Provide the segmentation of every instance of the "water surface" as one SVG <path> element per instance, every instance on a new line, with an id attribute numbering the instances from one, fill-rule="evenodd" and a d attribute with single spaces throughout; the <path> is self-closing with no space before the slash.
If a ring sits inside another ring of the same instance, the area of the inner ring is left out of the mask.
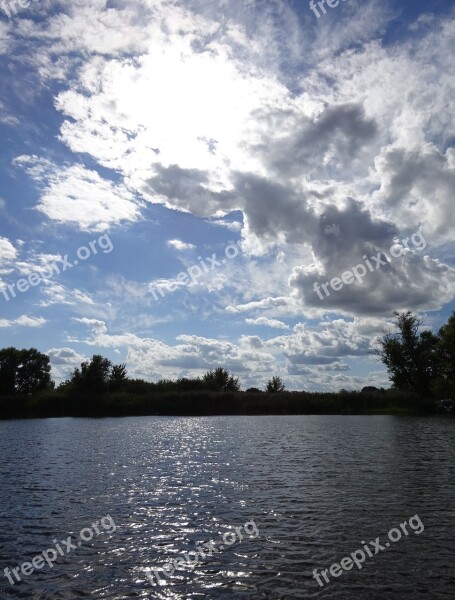
<path id="1" fill-rule="evenodd" d="M 352 600 L 452 598 L 455 581 L 455 420 L 450 418 L 424 418 L 381 416 L 267 416 L 259 417 L 79 419 L 55 419 L 0 422 L 0 598 L 22 598 L 46 600 L 82 598 L 231 599 L 262 599 L 323 598 Z M 360 541 L 387 540 L 387 531 L 417 514 L 426 528 L 420 535 L 412 532 L 383 552 L 366 560 L 361 570 L 354 568 L 320 588 L 312 574 L 315 567 L 320 572 L 363 546 Z M 152 586 L 145 575 L 146 567 L 157 567 L 211 539 L 220 544 L 222 535 L 253 520 L 259 531 L 259 537 L 247 537 L 200 562 L 194 569 L 179 570 L 159 586 Z M 116 524 L 116 531 L 102 532 L 58 559 L 53 569 L 46 565 L 12 586 L 2 574 L 5 567 L 14 568 L 54 545 L 53 540 L 79 539 L 80 531 L 108 514 Z"/>

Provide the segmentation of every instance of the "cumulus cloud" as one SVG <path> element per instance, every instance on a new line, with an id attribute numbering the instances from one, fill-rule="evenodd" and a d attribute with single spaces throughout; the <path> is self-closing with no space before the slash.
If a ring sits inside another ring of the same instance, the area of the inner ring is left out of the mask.
<path id="1" fill-rule="evenodd" d="M 321 323 L 320 327 L 310 326 L 304 323 L 300 323 L 295 326 L 293 334 L 270 339 L 266 343 L 267 347 L 278 347 L 291 364 L 306 365 L 328 365 L 336 363 L 343 357 L 351 357 L 368 356 L 384 326 L 384 322 L 379 326 L 379 321 L 374 319 L 370 320 L 354 318 L 350 321 L 342 319 Z M 365 324 L 369 324 L 369 329 L 365 329 Z"/>
<path id="2" fill-rule="evenodd" d="M 0 264 L 3 265 L 6 263 L 10 263 L 15 259 L 17 255 L 17 251 L 16 249 L 9 239 L 4 237 L 0 237 Z"/>
<path id="3" fill-rule="evenodd" d="M 419 148 L 407 148 L 396 146 L 389 146 L 382 149 L 375 162 L 375 176 L 382 187 L 372 196 L 376 205 L 387 208 L 398 222 L 416 230 L 424 224 L 425 233 L 434 244 L 440 244 L 446 241 L 453 241 L 453 222 L 447 218 L 453 205 L 453 197 L 455 185 L 455 148 L 448 148 L 444 154 L 435 146 L 429 143 Z"/>
<path id="4" fill-rule="evenodd" d="M 246 218 L 244 238 L 313 243 L 307 234 L 328 201 L 337 204 L 349 194 L 365 204 L 365 209 L 386 200 L 404 206 L 398 227 L 406 223 L 406 199 L 389 188 L 401 177 L 388 172 L 386 153 L 392 139 L 399 147 L 423 150 L 426 136 L 442 135 L 449 123 L 440 110 L 428 117 L 422 108 L 431 97 L 441 108 L 451 104 L 449 68 L 444 71 L 444 86 L 433 74 L 435 62 L 451 55 L 446 51 L 454 34 L 449 19 L 427 21 L 424 27 L 415 27 L 415 35 L 392 47 L 365 40 L 381 31 L 398 12 L 390 4 L 379 7 L 373 1 L 351 4 L 311 26 L 308 21 L 304 37 L 294 10 L 283 1 L 259 10 L 253 2 L 241 9 L 239 4 L 211 3 L 210 7 L 195 1 L 180 5 L 143 2 L 134 7 L 121 5 L 104 12 L 102 4 L 92 8 L 93 18 L 87 28 L 84 2 L 75 3 L 67 13 L 51 16 L 46 26 L 37 24 L 36 37 L 49 39 L 54 53 L 83 52 L 91 54 L 68 87 L 56 99 L 56 108 L 67 117 L 61 128 L 61 140 L 74 152 L 88 152 L 99 164 L 121 173 L 128 188 L 150 200 L 204 217 L 241 209 Z M 297 65 L 303 54 L 313 68 L 298 79 L 297 94 L 288 81 L 283 56 Z M 63 217 L 50 198 L 41 206 L 56 219 Z M 121 218 L 136 218 L 134 204 L 122 214 Z M 435 187 L 428 183 L 428 203 L 435 201 Z M 422 224 L 432 216 L 416 207 Z M 319 52 L 305 52 L 308 38 Z M 122 22 L 123 37 L 115 34 L 117 22 Z M 426 99 L 416 92 L 426 88 Z M 180 98 L 184 98 L 185 110 L 181 110 Z M 382 191 L 376 193 L 378 180 Z"/>
<path id="5" fill-rule="evenodd" d="M 107 348 L 127 348 L 127 363 L 134 371 L 137 376 L 149 378 L 154 376 L 158 378 L 172 376 L 177 377 L 183 374 L 201 375 L 204 371 L 221 365 L 237 373 L 248 373 L 258 369 L 265 373 L 271 369 L 273 361 L 272 354 L 267 350 L 260 350 L 245 343 L 237 344 L 227 341 L 213 339 L 190 335 L 181 335 L 177 336 L 175 345 L 169 345 L 153 338 L 143 338 L 131 333 L 112 335 L 108 333 L 104 323 L 93 319 L 78 319 L 91 330 L 91 336 L 82 341 L 90 345 Z"/>
<path id="6" fill-rule="evenodd" d="M 134 333 L 111 334 L 103 321 L 95 319 L 77 319 L 91 331 L 89 337 L 71 340 L 99 348 L 112 349 L 127 353 L 127 365 L 130 375 L 151 379 L 201 376 L 206 370 L 221 366 L 240 376 L 243 387 L 257 386 L 263 387 L 272 373 L 280 375 L 285 379 L 288 389 L 338 389 L 342 387 L 358 388 L 370 381 L 368 373 L 364 378 L 344 374 L 352 369 L 347 361 L 353 359 L 366 361 L 366 372 L 377 369 L 377 363 L 371 363 L 371 351 L 384 326 L 393 324 L 379 319 L 364 317 L 350 320 L 342 319 L 323 322 L 322 328 L 301 323 L 296 325 L 292 333 L 265 340 L 257 336 L 242 336 L 236 341 L 232 341 L 185 334 L 177 336 L 174 344 L 166 344 L 154 338 L 142 337 Z M 379 371 L 375 380 L 385 386 L 386 378 Z"/>
<path id="7" fill-rule="evenodd" d="M 106 326 L 104 322 L 96 319 L 92 319 L 84 317 L 85 318 L 73 318 L 74 321 L 81 323 L 88 326 L 97 334 L 103 334 L 107 332 Z"/>
<path id="8" fill-rule="evenodd" d="M 46 352 L 50 359 L 52 370 L 52 375 L 58 382 L 69 378 L 76 367 L 79 367 L 81 363 L 87 360 L 87 358 L 71 348 L 64 347 L 62 348 L 51 348 Z"/>
<path id="9" fill-rule="evenodd" d="M 53 90 L 55 108 L 61 118 L 58 141 L 72 160 L 65 164 L 34 156 L 19 156 L 13 163 L 28 172 L 40 195 L 35 207 L 54 224 L 98 231 L 138 221 L 157 204 L 194 215 L 242 234 L 243 259 L 195 285 L 178 287 L 183 307 L 193 313 L 201 291 L 204 318 L 217 312 L 233 319 L 240 313 L 249 325 L 283 326 L 287 317 L 323 319 L 318 328 L 302 325 L 290 334 L 265 341 L 255 336 L 244 336 L 231 346 L 207 338 L 181 337 L 174 347 L 136 334 L 110 335 L 100 320 L 90 293 L 53 284 L 45 287 L 43 307 L 58 303 L 85 311 L 79 324 L 93 328 L 88 343 L 114 348 L 126 345 L 144 373 L 192 372 L 225 358 L 231 365 L 254 364 L 269 368 L 273 356 L 279 374 L 315 379 L 315 367 L 320 368 L 322 385 L 346 385 L 360 382 L 344 372 L 350 367 L 336 356 L 366 357 L 373 319 L 397 309 L 436 310 L 453 300 L 455 293 L 452 208 L 455 165 L 452 121 L 454 110 L 452 55 L 455 33 L 453 8 L 442 15 L 422 15 L 392 44 L 382 36 L 391 20 L 400 16 L 397 3 L 351 0 L 317 21 L 309 11 L 303 18 L 289 2 L 224 2 L 140 0 L 136 3 L 77 0 L 37 21 L 18 17 L 15 25 L 0 23 L 0 52 L 10 49 L 10 72 L 22 81 L 19 65 L 31 69 L 24 101 L 30 103 L 43 90 Z M 401 244 L 402 256 L 321 301 L 312 287 L 338 276 L 419 229 L 428 243 L 424 253 Z M 0 237 L 1 276 L 14 265 L 26 274 L 27 266 L 9 240 Z M 144 297 L 146 284 L 132 281 L 128 303 Z M 168 245 L 180 252 L 193 249 L 192 243 L 169 239 Z M 14 102 L 0 104 L 0 120 L 14 115 Z M 165 272 L 155 283 L 168 293 L 172 281 Z M 346 318 L 335 330 L 326 323 L 325 316 Z M 115 293 L 107 286 L 106 308 Z"/>
<path id="10" fill-rule="evenodd" d="M 437 310 L 452 299 L 455 293 L 455 270 L 438 259 L 433 259 L 425 253 L 426 243 L 421 232 L 406 238 L 407 242 L 389 236 L 393 229 L 379 228 L 376 236 L 369 230 L 368 223 L 364 222 L 361 231 L 366 235 L 362 241 L 360 234 L 356 239 L 345 234 L 343 222 L 336 221 L 338 235 L 327 234 L 327 243 L 321 243 L 318 247 L 317 262 L 294 268 L 289 281 L 300 297 L 305 307 L 317 308 L 323 311 L 344 313 L 353 315 L 370 314 L 390 315 L 394 310 Z M 341 289 L 333 289 L 326 284 L 349 273 L 359 272 L 364 276 L 357 278 L 345 278 L 350 284 L 342 284 Z M 420 240 L 418 245 L 410 244 L 410 239 Z M 350 220 L 351 226 L 356 227 L 356 218 Z"/>
<path id="11" fill-rule="evenodd" d="M 267 122 L 266 133 L 260 143 L 252 144 L 251 152 L 261 153 L 268 172 L 273 171 L 278 178 L 311 177 L 325 177 L 329 164 L 332 169 L 332 174 L 342 178 L 351 173 L 353 161 L 357 159 L 364 146 L 371 144 L 377 132 L 377 126 L 374 120 L 367 118 L 363 106 L 357 102 L 324 107 L 320 113 L 311 118 L 302 113 L 301 109 L 291 114 L 289 109 L 280 113 L 267 112 L 258 115 L 259 121 L 264 118 Z"/>

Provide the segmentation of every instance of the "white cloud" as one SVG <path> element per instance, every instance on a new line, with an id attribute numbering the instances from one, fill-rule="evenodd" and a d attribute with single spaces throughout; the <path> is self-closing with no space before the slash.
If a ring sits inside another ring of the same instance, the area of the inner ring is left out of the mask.
<path id="1" fill-rule="evenodd" d="M 0 21 L 0 54 L 6 54 L 8 50 L 11 39 L 9 36 L 9 34 L 11 27 L 11 23 L 5 23 L 4 21 Z"/>
<path id="2" fill-rule="evenodd" d="M 363 318 L 349 321 L 341 319 L 324 322 L 321 330 L 316 326 L 310 327 L 302 323 L 296 325 L 292 333 L 264 341 L 257 336 L 241 336 L 237 342 L 220 339 L 213 339 L 195 335 L 178 335 L 175 344 L 166 344 L 157 339 L 142 337 L 132 333 L 110 334 L 104 322 L 96 319 L 80 319 L 90 330 L 90 337 L 70 340 L 99 348 L 108 348 L 127 352 L 127 366 L 130 376 L 152 379 L 201 376 L 208 369 L 222 366 L 240 377 L 243 388 L 254 386 L 263 387 L 272 374 L 282 375 L 288 389 L 318 389 L 337 390 L 342 387 L 360 388 L 372 381 L 368 373 L 373 365 L 376 373 L 374 381 L 383 385 L 387 384 L 384 372 L 379 371 L 377 362 L 371 364 L 370 353 L 376 336 L 380 335 L 384 322 L 377 319 Z M 366 374 L 363 378 L 344 374 L 351 369 L 346 360 L 353 359 L 366 361 Z"/>
<path id="3" fill-rule="evenodd" d="M 40 288 L 45 300 L 40 301 L 39 306 L 44 307 L 49 307 L 53 305 L 59 304 L 71 306 L 77 306 L 79 310 L 85 306 L 90 306 L 92 309 L 94 302 L 89 293 L 78 289 L 77 288 L 71 289 L 65 286 L 54 282 L 51 282 Z"/>
<path id="4" fill-rule="evenodd" d="M 97 334 L 103 334 L 107 332 L 106 326 L 104 322 L 96 319 L 92 319 L 84 317 L 85 318 L 73 318 L 74 321 L 81 323 L 90 327 Z"/>
<path id="5" fill-rule="evenodd" d="M 41 327 L 48 322 L 44 317 L 32 317 L 25 315 L 23 315 L 14 320 L 0 319 L 0 328 L 8 328 L 16 326 L 36 328 Z"/>
<path id="6" fill-rule="evenodd" d="M 52 377 L 58 382 L 69 378 L 76 367 L 79 367 L 81 363 L 87 360 L 87 357 L 70 348 L 64 347 L 62 348 L 51 348 L 46 353 L 50 359 L 52 370 Z"/>
<path id="7" fill-rule="evenodd" d="M 300 323 L 295 326 L 293 335 L 286 335 L 271 339 L 266 342 L 267 347 L 279 347 L 291 364 L 304 365 L 329 365 L 337 362 L 343 357 L 355 357 L 368 356 L 372 349 L 377 336 L 381 335 L 381 328 L 378 327 L 379 321 L 374 319 L 370 320 L 365 319 L 360 320 L 354 319 L 350 321 L 340 319 L 330 322 L 323 322 L 320 327 L 316 326 L 311 327 L 304 323 Z M 368 334 L 364 333 L 366 324 L 369 324 Z"/>
<path id="8" fill-rule="evenodd" d="M 40 193 L 38 209 L 57 225 L 66 224 L 82 230 L 97 230 L 137 221 L 145 215 L 143 200 L 199 216 L 215 225 L 242 231 L 243 257 L 192 285 L 178 287 L 182 306 L 207 318 L 218 312 L 234 321 L 239 314 L 251 325 L 282 326 L 287 317 L 347 316 L 344 320 L 301 329 L 265 342 L 256 336 L 243 336 L 236 344 L 183 335 L 174 347 L 133 333 L 109 335 L 103 320 L 118 316 L 120 304 L 152 306 L 145 284 L 116 277 L 126 285 L 122 297 L 112 281 L 99 294 L 52 284 L 43 288 L 44 306 L 67 304 L 93 332 L 87 343 L 112 348 L 130 346 L 130 356 L 145 374 L 195 372 L 224 358 L 233 365 L 247 364 L 246 380 L 254 380 L 254 360 L 259 366 L 259 379 L 272 366 L 297 385 L 303 375 L 324 386 L 357 384 L 360 380 L 345 373 L 349 366 L 335 357 L 363 358 L 377 321 L 369 319 L 402 308 L 435 310 L 453 300 L 455 292 L 452 213 L 455 165 L 452 122 L 454 110 L 452 58 L 455 34 L 454 11 L 439 17 L 421 17 L 391 44 L 381 37 L 391 19 L 400 16 L 397 3 L 350 0 L 317 21 L 309 11 L 301 18 L 288 2 L 224 2 L 140 0 L 134 3 L 76 0 L 38 20 L 19 18 L 13 25 L 0 23 L 0 52 L 9 47 L 12 78 L 25 104 L 58 82 L 53 104 L 63 119 L 59 140 L 76 158 L 64 166 L 36 156 L 18 157 L 14 163 L 28 171 Z M 319 302 L 312 285 L 339 276 L 375 252 L 389 248 L 395 236 L 408 236 L 421 228 L 428 242 L 427 255 L 411 252 L 366 279 Z M 13 265 L 25 274 L 33 261 L 19 260 L 15 248 L 6 238 L 0 238 L 0 275 L 9 273 Z M 14 115 L 14 102 L 0 106 L 0 120 Z M 194 249 L 191 244 L 170 239 L 168 245 L 179 251 Z M 16 68 L 17 64 L 31 66 L 27 87 Z M 156 284 L 168 292 L 173 280 L 166 275 Z"/>
<path id="9" fill-rule="evenodd" d="M 423 226 L 426 237 L 434 243 L 440 244 L 446 241 L 453 241 L 454 228 L 451 220 L 446 217 L 452 209 L 455 184 L 455 148 L 448 149 L 443 155 L 434 144 L 428 143 L 419 148 L 406 148 L 398 145 L 383 147 L 375 162 L 375 178 L 381 185 L 379 190 L 373 194 L 374 204 L 394 215 L 395 221 L 410 229 L 416 230 Z"/>
<path id="10" fill-rule="evenodd" d="M 235 313 L 248 312 L 256 310 L 271 309 L 275 310 L 278 309 L 282 309 L 286 310 L 291 308 L 293 301 L 291 298 L 282 296 L 283 297 L 269 297 L 256 301 L 252 301 L 245 304 L 240 304 L 230 305 L 226 307 L 226 311 L 230 313 Z M 293 305 L 298 308 L 296 304 Z"/>
<path id="11" fill-rule="evenodd" d="M 264 317 L 260 317 L 255 319 L 251 319 L 249 318 L 245 320 L 246 323 L 252 325 L 264 326 L 273 328 L 282 329 L 289 329 L 289 325 L 286 324 L 281 321 L 275 319 L 271 319 Z"/>
<path id="12" fill-rule="evenodd" d="M 132 194 L 124 185 L 110 182 L 105 180 L 95 171 L 86 169 L 81 165 L 75 165 L 67 167 L 60 167 L 47 161 L 34 156 L 21 156 L 15 159 L 14 164 L 25 169 L 30 176 L 43 188 L 38 208 L 42 212 L 50 219 L 63 224 L 74 224 L 83 230 L 104 231 L 121 222 L 134 221 L 139 218 L 139 210 Z"/>
<path id="13" fill-rule="evenodd" d="M 4 237 L 0 237 L 0 265 L 9 264 L 16 259 L 17 255 L 17 250 L 8 238 Z"/>
<path id="14" fill-rule="evenodd" d="M 229 230 L 235 232 L 240 232 L 242 229 L 242 223 L 241 223 L 237 221 L 226 221 L 222 219 L 212 219 L 208 221 L 209 223 L 215 226 L 224 227 Z"/>
<path id="15" fill-rule="evenodd" d="M 173 239 L 175 240 L 170 240 L 166 243 L 169 247 L 174 248 L 179 251 L 191 250 L 196 248 L 195 244 L 187 243 L 177 239 Z"/>

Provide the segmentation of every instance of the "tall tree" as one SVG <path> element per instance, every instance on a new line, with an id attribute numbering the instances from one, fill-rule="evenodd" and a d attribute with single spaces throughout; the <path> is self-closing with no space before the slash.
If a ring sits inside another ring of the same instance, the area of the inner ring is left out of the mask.
<path id="1" fill-rule="evenodd" d="M 127 372 L 125 364 L 121 364 L 117 365 L 113 365 L 110 373 L 109 382 L 109 389 L 113 391 L 120 389 L 127 381 Z"/>
<path id="2" fill-rule="evenodd" d="M 72 385 L 76 391 L 88 391 L 98 393 L 107 391 L 111 372 L 112 364 L 110 360 L 99 355 L 94 355 L 90 362 L 83 362 L 80 367 L 74 370 L 71 380 Z"/>
<path id="3" fill-rule="evenodd" d="M 273 393 L 282 392 L 285 390 L 285 386 L 281 378 L 277 376 L 273 376 L 268 382 L 266 387 L 266 391 L 270 393 Z"/>
<path id="4" fill-rule="evenodd" d="M 385 332 L 378 342 L 379 346 L 376 352 L 387 368 L 393 385 L 398 389 L 418 392 L 424 394 L 429 394 L 431 389 L 437 378 L 439 370 L 438 361 L 438 337 L 428 331 L 419 332 L 422 322 L 420 318 L 408 311 L 401 313 L 394 313 L 396 317 L 395 325 L 398 331 L 394 333 Z"/>
<path id="5" fill-rule="evenodd" d="M 440 385 L 447 393 L 451 395 L 455 394 L 455 311 L 445 325 L 441 327 L 439 334 L 438 355 L 439 359 L 441 384 Z"/>
<path id="6" fill-rule="evenodd" d="M 232 391 L 236 392 L 240 390 L 239 379 L 231 376 L 228 370 L 219 367 L 217 369 L 206 372 L 203 377 L 203 381 L 208 389 L 216 391 Z"/>
<path id="7" fill-rule="evenodd" d="M 20 351 L 12 347 L 0 350 L 0 396 L 10 396 L 16 394 L 16 386 L 17 370 L 20 363 Z"/>
<path id="8" fill-rule="evenodd" d="M 0 350 L 0 395 L 8 396 L 17 395 L 29 395 L 44 389 L 49 389 L 53 387 L 53 383 L 50 374 L 51 368 L 48 356 L 33 348 L 20 350 L 11 347 L 6 349 Z"/>

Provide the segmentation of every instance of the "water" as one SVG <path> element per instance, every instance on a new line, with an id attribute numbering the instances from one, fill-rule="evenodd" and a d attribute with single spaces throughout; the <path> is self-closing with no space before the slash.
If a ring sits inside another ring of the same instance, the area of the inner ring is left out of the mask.
<path id="1" fill-rule="evenodd" d="M 0 422 L 0 599 L 156 598 L 156 599 L 452 599 L 455 581 L 455 419 L 366 416 L 50 419 Z M 320 587 L 312 576 L 380 537 L 380 544 L 388 541 L 387 532 L 417 514 L 425 529 L 419 535 L 408 527 L 408 536 Z M 208 555 L 193 569 L 182 561 L 179 570 L 154 587 L 146 577 L 146 567 L 155 568 L 211 539 L 216 543 L 217 554 Z M 3 573 L 60 544 L 63 551 L 51 569 L 47 563 L 12 586 Z M 98 521 L 98 533 L 84 529 L 84 537 L 93 539 L 67 551 L 60 541 L 72 536 L 71 545 L 83 529 Z M 234 529 L 254 520 L 259 536 Z M 237 538 L 221 551 L 225 532 Z"/>

